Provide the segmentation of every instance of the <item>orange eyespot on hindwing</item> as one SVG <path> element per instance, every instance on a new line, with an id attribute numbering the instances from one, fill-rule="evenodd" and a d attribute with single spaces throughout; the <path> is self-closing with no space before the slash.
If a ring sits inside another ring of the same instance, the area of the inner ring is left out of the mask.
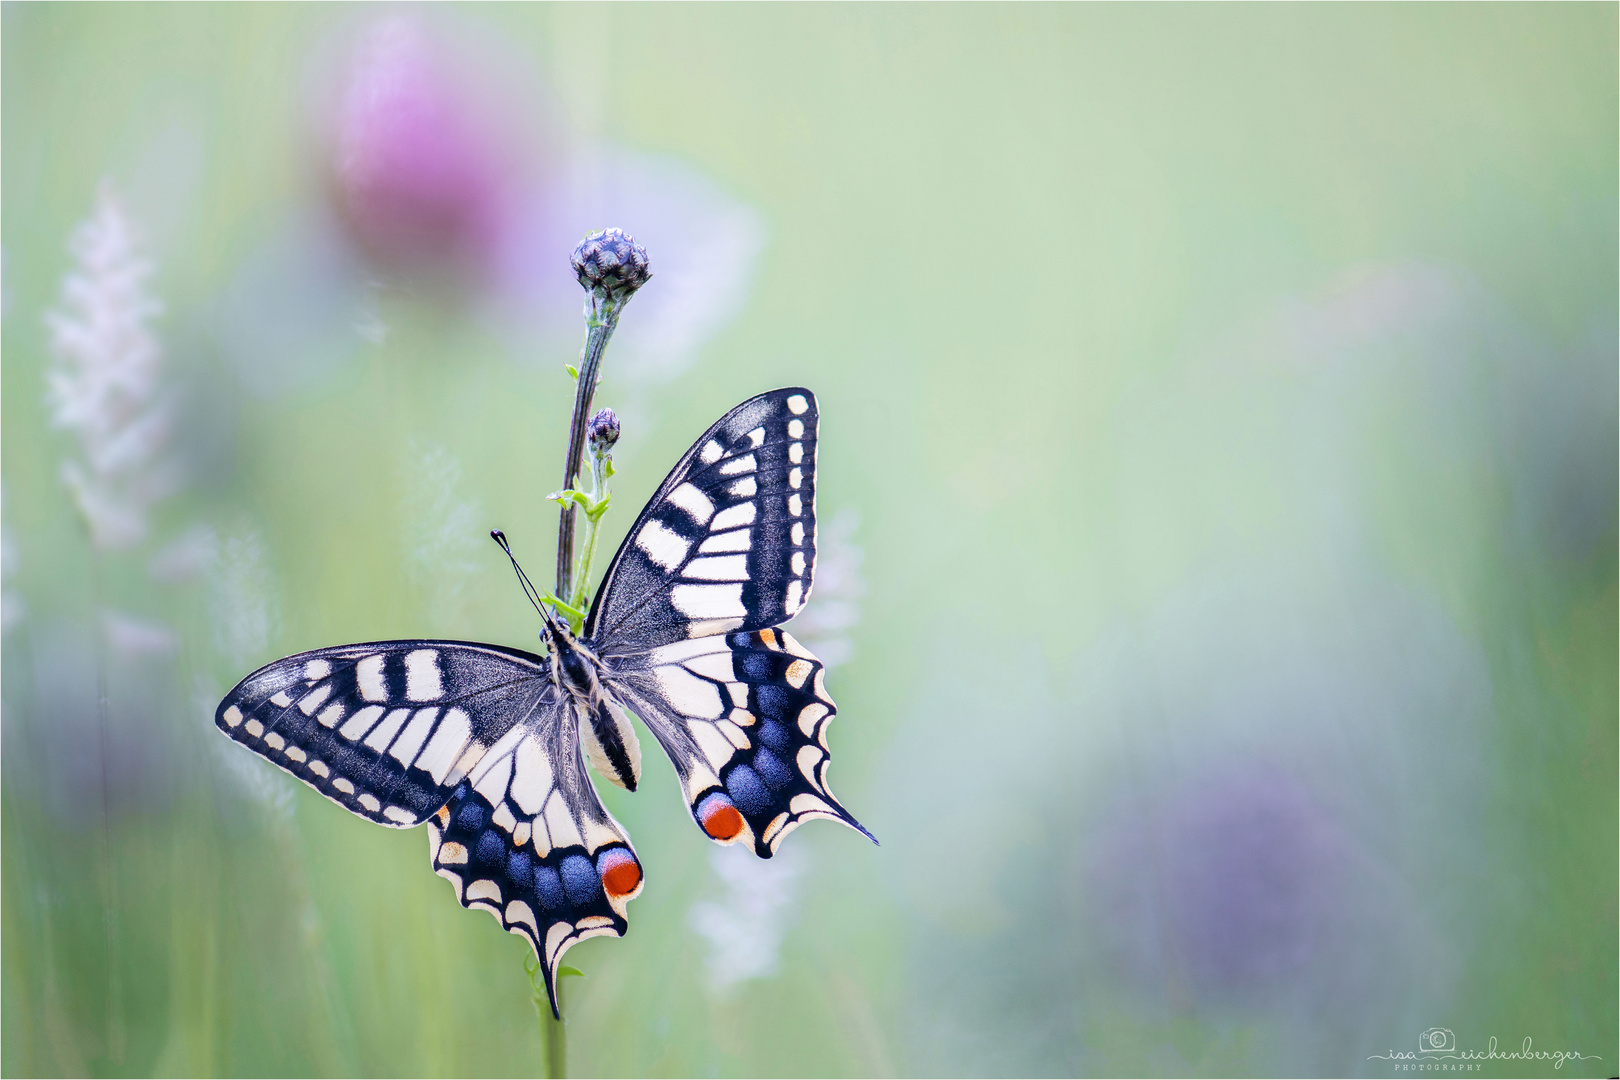
<path id="1" fill-rule="evenodd" d="M 634 855 L 624 848 L 614 847 L 604 852 L 597 860 L 597 867 L 604 890 L 611 897 L 616 899 L 631 895 L 639 888 L 642 880 L 641 868 Z"/>
<path id="2" fill-rule="evenodd" d="M 705 798 L 697 807 L 697 818 L 707 834 L 717 840 L 728 841 L 737 837 L 744 830 L 744 820 L 728 796 L 718 793 L 713 793 Z"/>

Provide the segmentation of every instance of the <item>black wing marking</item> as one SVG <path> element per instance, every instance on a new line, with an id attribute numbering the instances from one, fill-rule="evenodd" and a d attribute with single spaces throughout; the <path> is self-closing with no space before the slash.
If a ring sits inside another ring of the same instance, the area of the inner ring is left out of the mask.
<path id="1" fill-rule="evenodd" d="M 642 870 L 623 828 L 603 808 L 585 773 L 577 734 L 586 717 L 568 715 L 575 705 L 550 701 L 533 720 L 510 730 L 461 781 L 449 802 L 429 822 L 432 867 L 453 884 L 461 905 L 490 911 L 506 930 L 529 939 L 544 970 L 553 1011 L 557 1013 L 555 978 L 562 955 L 576 943 L 594 936 L 621 936 L 627 931 L 627 903 L 641 892 Z"/>
<path id="2" fill-rule="evenodd" d="M 663 646 L 617 669 L 610 685 L 641 717 L 663 746 L 677 769 L 693 817 L 708 836 L 720 843 L 748 842 L 760 857 L 770 858 L 787 834 L 807 819 L 822 817 L 843 822 L 877 842 L 834 798 L 827 785 L 827 727 L 837 709 L 824 688 L 822 663 L 782 630 L 765 629 L 696 639 Z"/>
<path id="3" fill-rule="evenodd" d="M 448 641 L 388 641 L 333 647 L 294 655 L 265 666 L 242 680 L 219 704 L 215 723 L 226 735 L 274 763 L 354 813 L 393 828 L 420 824 L 447 802 L 459 783 L 500 738 L 556 696 L 545 657 L 491 645 Z"/>
<path id="4" fill-rule="evenodd" d="M 735 407 L 711 427 L 680 459 L 629 531 L 605 573 L 583 632 L 603 657 L 635 653 L 682 640 L 734 631 L 750 632 L 781 623 L 796 614 L 810 594 L 815 563 L 815 474 L 818 413 L 815 396 L 806 388 L 790 387 L 764 393 Z"/>

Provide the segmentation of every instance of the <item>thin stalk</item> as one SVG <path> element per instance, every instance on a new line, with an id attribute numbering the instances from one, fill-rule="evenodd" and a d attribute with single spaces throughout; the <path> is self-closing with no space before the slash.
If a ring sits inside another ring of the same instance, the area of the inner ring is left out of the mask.
<path id="1" fill-rule="evenodd" d="M 574 580 L 574 591 L 569 599 L 570 607 L 584 613 L 589 587 L 591 566 L 598 537 L 600 521 L 608 506 L 609 496 L 607 481 L 612 472 L 609 453 L 605 451 L 599 453 L 594 451 L 591 456 L 592 490 L 588 495 L 591 505 L 586 511 L 586 528 Z"/>
<path id="2" fill-rule="evenodd" d="M 110 725 L 110 711 L 106 633 L 101 621 L 103 609 L 103 565 L 100 550 L 92 550 L 93 633 L 95 642 L 96 684 L 100 772 L 104 889 L 104 929 L 106 944 L 108 1015 L 107 1052 L 111 1062 L 122 1063 L 125 1047 L 125 1034 L 122 1016 L 120 961 L 116 929 L 118 895 L 111 825 L 110 787 L 108 770 Z"/>
<path id="3" fill-rule="evenodd" d="M 586 431 L 603 352 L 616 326 L 624 303 L 590 293 L 585 310 L 587 330 L 579 367 L 562 488 L 572 488 L 581 468 L 585 445 Z M 564 504 L 559 525 L 557 556 L 557 586 L 555 592 L 559 598 L 573 595 L 572 573 L 574 561 L 575 507 Z"/>

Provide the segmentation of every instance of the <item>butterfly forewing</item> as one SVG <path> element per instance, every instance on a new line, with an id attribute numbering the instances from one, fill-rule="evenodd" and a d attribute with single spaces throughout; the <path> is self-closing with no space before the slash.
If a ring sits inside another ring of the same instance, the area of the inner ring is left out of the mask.
<path id="1" fill-rule="evenodd" d="M 774 626 L 796 615 L 810 594 L 815 563 L 815 472 L 818 414 L 815 396 L 804 388 L 787 388 L 764 393 L 734 408 L 705 433 L 679 461 L 629 531 L 604 576 L 584 631 L 604 658 L 640 652 L 686 639 Z"/>
<path id="2" fill-rule="evenodd" d="M 823 684 L 823 664 L 783 630 L 766 629 L 689 640 L 654 649 L 639 663 L 624 664 L 613 687 L 634 708 L 667 751 L 678 772 L 689 808 L 702 831 L 719 843 L 748 842 L 759 856 L 769 858 L 787 834 L 807 819 L 822 817 L 840 821 L 871 836 L 833 797 L 827 785 L 828 752 L 827 727 L 836 709 Z"/>
<path id="3" fill-rule="evenodd" d="M 433 870 L 451 881 L 461 904 L 490 911 L 505 929 L 530 939 L 544 971 L 554 1010 L 556 969 L 566 949 L 591 936 L 621 936 L 627 929 L 627 903 L 641 891 L 642 869 L 622 828 L 602 806 L 584 771 L 577 735 L 582 718 L 570 715 L 571 703 L 548 703 L 534 721 L 515 728 L 494 745 L 456 788 L 449 802 L 428 821 Z"/>
<path id="4" fill-rule="evenodd" d="M 287 657 L 251 673 L 222 700 L 216 713 L 216 724 L 225 734 L 311 785 L 351 811 L 385 825 L 404 828 L 421 823 L 442 806 L 489 747 L 555 695 L 544 657 L 490 645 L 444 641 L 389 641 L 328 648 Z"/>

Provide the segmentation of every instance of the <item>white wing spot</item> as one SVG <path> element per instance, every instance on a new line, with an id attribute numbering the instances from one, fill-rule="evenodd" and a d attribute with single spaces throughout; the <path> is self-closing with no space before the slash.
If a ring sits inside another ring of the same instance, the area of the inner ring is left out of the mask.
<path id="1" fill-rule="evenodd" d="M 757 515 L 756 504 L 751 501 L 729 507 L 715 516 L 711 529 L 716 532 L 753 524 Z"/>
<path id="2" fill-rule="evenodd" d="M 353 794 L 354 790 L 354 786 L 351 781 L 344 777 L 340 777 L 333 781 L 333 787 L 337 790 L 345 794 Z"/>
<path id="3" fill-rule="evenodd" d="M 736 678 L 732 656 L 730 652 L 726 650 L 706 654 L 688 659 L 684 665 L 688 671 L 717 681 L 729 683 Z"/>
<path id="4" fill-rule="evenodd" d="M 438 651 L 429 649 L 422 649 L 409 652 L 405 658 L 407 685 L 406 697 L 412 701 L 437 701 L 443 694 L 442 675 L 438 661 Z"/>
<path id="5" fill-rule="evenodd" d="M 637 546 L 656 564 L 667 570 L 673 570 L 685 560 L 690 549 L 690 542 L 658 521 L 654 520 L 648 522 L 640 531 L 637 537 Z"/>
<path id="6" fill-rule="evenodd" d="M 351 741 L 358 741 L 382 715 L 385 711 L 382 706 L 372 705 L 361 709 L 338 731 L 341 736 Z"/>
<path id="7" fill-rule="evenodd" d="M 326 678 L 331 672 L 331 663 L 325 659 L 312 659 L 306 663 L 304 670 L 305 681 L 316 682 Z"/>
<path id="8" fill-rule="evenodd" d="M 391 805 L 384 809 L 383 813 L 385 817 L 402 824 L 414 824 L 416 820 L 415 816 L 407 810 Z"/>
<path id="9" fill-rule="evenodd" d="M 735 459 L 722 466 L 719 471 L 721 475 L 732 476 L 753 472 L 757 469 L 757 462 L 754 454 L 749 454 L 743 457 Z"/>
<path id="10" fill-rule="evenodd" d="M 729 495 L 734 498 L 751 498 L 757 493 L 758 487 L 754 477 L 749 476 L 732 484 L 728 491 Z"/>
<path id="11" fill-rule="evenodd" d="M 509 782 L 512 774 L 512 755 L 503 755 L 493 766 L 487 769 L 474 788 L 493 805 L 501 805 L 505 799 Z"/>
<path id="12" fill-rule="evenodd" d="M 417 767 L 429 773 L 437 784 L 443 784 L 446 775 L 470 736 L 470 719 L 464 711 L 458 708 L 450 708 L 440 722 L 430 742 L 417 761 Z"/>
<path id="13" fill-rule="evenodd" d="M 790 487 L 794 489 L 799 489 L 802 484 L 802 470 L 796 467 L 791 469 L 788 478 Z"/>
<path id="14" fill-rule="evenodd" d="M 654 674 L 665 697 L 671 706 L 686 716 L 707 719 L 716 719 L 723 715 L 725 708 L 716 685 L 698 677 L 679 665 L 666 665 L 655 669 Z"/>
<path id="15" fill-rule="evenodd" d="M 504 918 L 508 924 L 524 924 L 537 934 L 539 930 L 535 916 L 530 906 L 521 900 L 514 900 L 507 906 Z"/>
<path id="16" fill-rule="evenodd" d="M 803 395 L 795 394 L 787 398 L 787 405 L 792 412 L 797 415 L 801 415 L 807 411 L 808 407 L 808 403 Z"/>
<path id="17" fill-rule="evenodd" d="M 802 438 L 804 433 L 804 426 L 802 421 L 796 419 L 789 422 L 788 427 L 788 432 L 791 438 L 796 439 Z"/>
<path id="18" fill-rule="evenodd" d="M 733 757 L 736 751 L 730 740 L 720 733 L 714 725 L 707 723 L 690 723 L 688 728 L 713 769 L 717 772 Z"/>
<path id="19" fill-rule="evenodd" d="M 333 727 L 342 719 L 346 712 L 343 702 L 335 701 L 322 710 L 316 718 L 324 726 L 329 728 Z"/>
<path id="20" fill-rule="evenodd" d="M 796 659 L 789 666 L 785 673 L 786 680 L 796 689 L 801 688 L 813 669 L 813 665 L 808 661 L 801 659 Z"/>
<path id="21" fill-rule="evenodd" d="M 306 754 L 301 748 L 294 746 L 286 748 L 285 756 L 291 760 L 301 763 L 306 762 Z"/>
<path id="22" fill-rule="evenodd" d="M 670 494 L 669 501 L 684 510 L 700 525 L 706 524 L 713 513 L 713 503 L 705 494 L 688 481 L 680 485 Z"/>
<path id="23" fill-rule="evenodd" d="M 556 792 L 548 802 L 544 816 L 553 847 L 584 846 L 584 840 L 560 792 Z"/>
<path id="24" fill-rule="evenodd" d="M 427 738 L 440 711 L 434 706 L 416 712 L 403 732 L 390 750 L 390 754 L 404 765 L 409 766 Z"/>
<path id="25" fill-rule="evenodd" d="M 249 720 L 246 725 L 246 731 L 255 738 L 260 737 L 263 733 L 264 729 L 262 724 L 257 720 Z"/>
<path id="26" fill-rule="evenodd" d="M 387 700 L 386 687 L 383 675 L 384 657 L 381 653 L 363 659 L 357 664 L 356 671 L 357 686 L 363 699 L 369 702 L 383 702 Z"/>
<path id="27" fill-rule="evenodd" d="M 369 793 L 364 793 L 359 796 L 357 801 L 366 809 L 374 814 L 379 811 L 381 807 L 380 801 L 373 795 Z"/>
<path id="28" fill-rule="evenodd" d="M 682 577 L 689 580 L 730 581 L 746 581 L 749 577 L 747 566 L 747 556 L 738 554 L 694 559 L 682 573 Z"/>
<path id="29" fill-rule="evenodd" d="M 733 703 L 737 708 L 745 711 L 748 703 L 748 684 L 732 682 L 727 685 Z"/>
<path id="30" fill-rule="evenodd" d="M 285 741 L 282 736 L 276 733 L 271 733 L 265 739 L 265 743 L 273 750 L 281 750 L 285 745 Z"/>
<path id="31" fill-rule="evenodd" d="M 720 444 L 711 439 L 705 443 L 700 452 L 700 459 L 706 464 L 711 464 L 723 456 L 724 450 Z"/>
<path id="32" fill-rule="evenodd" d="M 815 738 L 815 725 L 821 723 L 821 717 L 826 716 L 826 706 L 818 701 L 814 701 L 803 708 L 799 710 L 799 731 L 805 733 L 805 738 Z"/>
<path id="33" fill-rule="evenodd" d="M 799 442 L 793 442 L 789 448 L 789 460 L 791 464 L 798 465 L 802 463 L 803 455 L 803 445 Z"/>
<path id="34" fill-rule="evenodd" d="M 796 493 L 789 496 L 787 503 L 789 514 L 795 517 L 801 516 L 802 510 L 802 497 Z"/>
<path id="35" fill-rule="evenodd" d="M 281 708 L 289 707 L 293 701 L 285 691 L 279 691 L 270 698 L 271 703 Z"/>
<path id="36" fill-rule="evenodd" d="M 466 889 L 466 900 L 487 900 L 499 904 L 503 898 L 498 886 L 494 881 L 486 879 L 479 879 Z"/>
<path id="37" fill-rule="evenodd" d="M 323 761 L 317 759 L 310 762 L 308 767 L 311 772 L 318 776 L 325 778 L 330 775 L 330 770 Z"/>
<path id="38" fill-rule="evenodd" d="M 517 828 L 517 821 L 508 803 L 503 799 L 497 805 L 492 815 L 492 822 L 510 834 Z"/>
<path id="39" fill-rule="evenodd" d="M 715 726 L 737 749 L 748 749 L 750 745 L 748 737 L 738 726 L 727 719 L 720 719 Z"/>
<path id="40" fill-rule="evenodd" d="M 677 585 L 671 590 L 670 597 L 673 606 L 683 614 L 693 619 L 714 620 L 729 618 L 747 618 L 748 612 L 741 599 L 743 585 L 738 583 L 719 585 Z"/>
<path id="41" fill-rule="evenodd" d="M 698 551 L 703 554 L 729 552 L 745 552 L 751 549 L 752 529 L 742 528 L 711 536 L 699 546 Z"/>
<path id="42" fill-rule="evenodd" d="M 802 576 L 805 569 L 805 556 L 803 552 L 795 551 L 792 555 L 790 560 L 791 572 L 796 576 Z"/>
<path id="43" fill-rule="evenodd" d="M 531 736 L 524 739 L 514 754 L 515 768 L 510 790 L 511 797 L 525 813 L 532 816 L 540 813 L 553 782 L 552 768 L 539 743 Z"/>
<path id="44" fill-rule="evenodd" d="M 796 579 L 788 584 L 784 600 L 784 609 L 790 615 L 795 614 L 801 606 L 802 590 L 802 583 Z"/>
<path id="45" fill-rule="evenodd" d="M 804 542 L 804 528 L 803 524 L 799 522 L 795 522 L 792 526 L 790 531 L 791 543 L 795 546 L 802 546 Z"/>
<path id="46" fill-rule="evenodd" d="M 754 429 L 747 433 L 750 443 L 750 449 L 756 449 L 763 445 L 766 435 L 765 428 L 762 426 Z"/>
<path id="47" fill-rule="evenodd" d="M 232 705 L 226 709 L 223 714 L 223 718 L 229 726 L 233 728 L 240 725 L 243 718 L 243 714 L 238 706 Z"/>
<path id="48" fill-rule="evenodd" d="M 307 716 L 313 715 L 323 702 L 331 695 L 333 688 L 329 682 L 316 687 L 299 701 L 299 708 Z"/>
<path id="49" fill-rule="evenodd" d="M 458 865 L 465 864 L 468 860 L 469 854 L 465 846 L 455 841 L 447 841 L 439 848 L 437 861 L 443 864 L 452 865 Z"/>
<path id="50" fill-rule="evenodd" d="M 391 711 L 365 739 L 364 744 L 380 753 L 386 749 L 410 714 L 411 710 L 402 708 Z"/>

